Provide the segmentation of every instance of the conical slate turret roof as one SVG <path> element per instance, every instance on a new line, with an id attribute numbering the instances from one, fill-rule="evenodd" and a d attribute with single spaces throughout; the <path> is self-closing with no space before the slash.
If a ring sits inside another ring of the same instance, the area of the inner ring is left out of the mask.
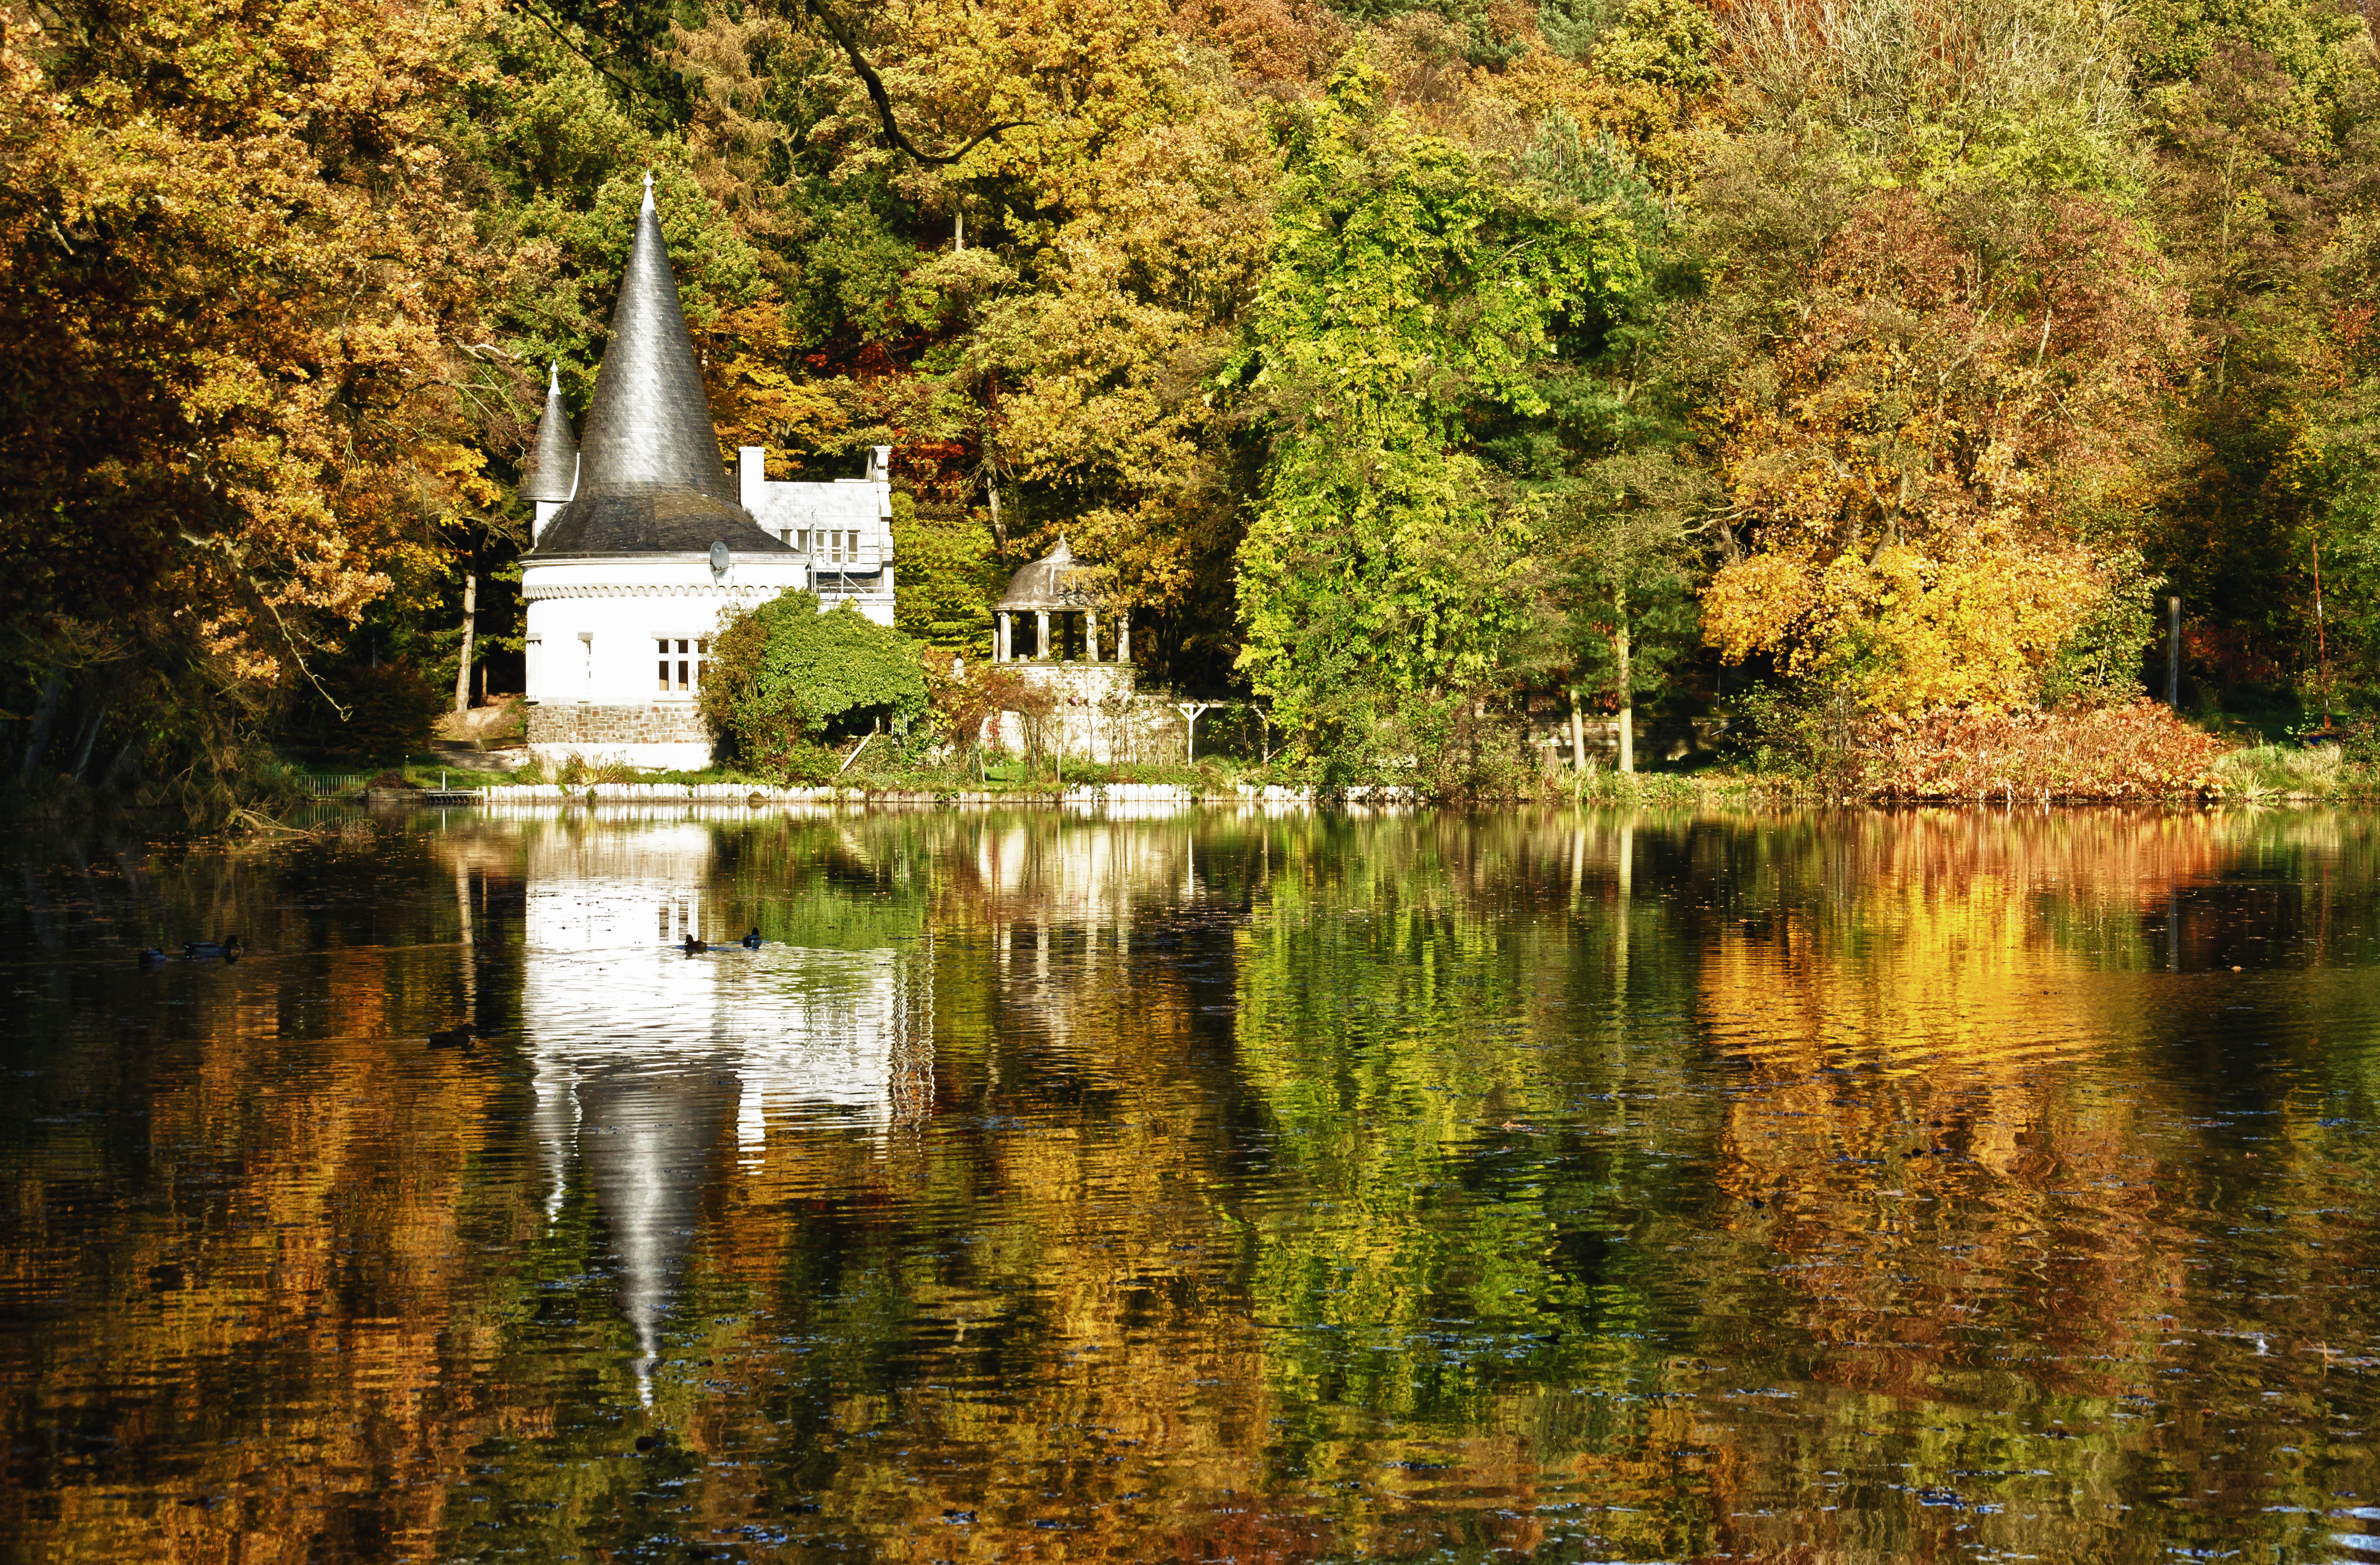
<path id="1" fill-rule="evenodd" d="M 565 503 L 572 498 L 577 480 L 578 452 L 563 402 L 557 365 L 550 367 L 550 382 L 544 411 L 539 423 L 520 492 L 523 498 L 537 502 Z"/>
<path id="2" fill-rule="evenodd" d="M 738 491 L 726 474 L 653 200 L 650 176 L 585 430 L 576 498 L 552 519 L 531 552 L 543 557 L 705 551 L 714 540 L 739 552 L 789 552 L 735 503 Z"/>

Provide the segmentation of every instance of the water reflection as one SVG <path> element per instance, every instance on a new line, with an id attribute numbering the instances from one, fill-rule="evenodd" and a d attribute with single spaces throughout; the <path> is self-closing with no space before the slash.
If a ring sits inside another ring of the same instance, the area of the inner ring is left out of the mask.
<path id="1" fill-rule="evenodd" d="M 526 841 L 520 1048 L 529 1069 L 548 1219 L 559 1216 L 577 1169 L 614 1250 L 624 1311 L 637 1336 L 638 1396 L 650 1406 L 662 1321 L 701 1219 L 704 1195 L 722 1178 L 729 1149 L 747 1161 L 760 1157 L 771 1116 L 842 1118 L 879 1138 L 930 1109 L 931 1019 L 924 985 L 905 980 L 903 954 L 892 949 L 844 951 L 766 941 L 755 950 L 735 942 L 726 920 L 745 928 L 752 910 L 712 889 L 716 833 L 701 824 L 625 824 L 599 833 L 537 831 Z M 715 947 L 701 953 L 674 949 L 691 939 Z"/>
<path id="2" fill-rule="evenodd" d="M 961 1559 L 2353 1559 L 2374 1553 L 2371 1122 L 2380 1025 L 2380 830 L 2359 815 L 1912 815 L 1768 819 L 1523 815 L 1340 819 L 1300 814 L 764 816 L 652 811 L 463 817 L 258 854 L 19 843 L 1 1013 L 17 1094 L 0 1104 L 0 1380 L 8 1448 L 0 1539 L 26 1557 Z M 252 933 L 248 961 L 138 973 L 129 952 L 232 926 Z M 684 955 L 684 934 L 727 941 L 758 924 L 765 946 Z M 427 1035 L 468 1021 L 474 1048 L 431 1049 Z"/>

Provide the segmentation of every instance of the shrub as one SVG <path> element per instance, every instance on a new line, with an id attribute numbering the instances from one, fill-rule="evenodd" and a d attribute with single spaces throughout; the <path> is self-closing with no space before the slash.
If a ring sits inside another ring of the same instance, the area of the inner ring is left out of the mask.
<path id="1" fill-rule="evenodd" d="M 980 662 L 969 667 L 958 677 L 928 669 L 933 710 L 955 747 L 963 752 L 979 744 L 985 722 L 1000 712 L 1014 711 L 1022 715 L 1027 749 L 1038 754 L 1046 725 L 1057 708 L 1054 694 L 998 663 Z M 928 663 L 948 661 L 929 655 Z"/>
<path id="2" fill-rule="evenodd" d="M 730 615 L 715 640 L 699 699 L 704 717 L 722 746 L 749 766 L 795 783 L 829 781 L 841 764 L 828 744 L 881 723 L 899 735 L 929 710 L 926 678 L 915 646 L 898 633 L 869 621 L 849 603 L 822 613 L 813 593 L 790 589 L 755 611 Z"/>
<path id="3" fill-rule="evenodd" d="M 310 687 L 294 726 L 307 738 L 326 748 L 352 753 L 373 764 L 394 761 L 428 745 L 435 721 L 452 700 L 409 667 L 391 662 L 376 666 L 351 664 L 325 671 L 320 694 Z M 346 710 L 344 718 L 331 707 L 331 701 Z"/>
<path id="4" fill-rule="evenodd" d="M 575 787 L 588 784 L 629 781 L 636 773 L 636 769 L 618 759 L 607 758 L 590 759 L 573 750 L 559 762 L 549 766 L 540 765 L 540 771 L 550 773 L 550 780 L 565 787 Z"/>
<path id="5" fill-rule="evenodd" d="M 1729 747 L 1757 772 L 1782 775 L 1807 783 L 1830 795 L 1848 795 L 1860 792 L 1861 773 L 1858 747 L 1862 717 L 1847 685 L 1821 685 L 1812 680 L 1791 687 L 1756 687 L 1736 699 Z"/>
<path id="6" fill-rule="evenodd" d="M 2365 712 L 2341 718 L 2337 725 L 2339 735 L 2338 744 L 2343 758 L 2351 764 L 2363 765 L 2380 764 L 2380 713 Z"/>
<path id="7" fill-rule="evenodd" d="M 1900 800 L 2128 800 L 2193 795 L 2220 788 L 2215 765 L 2233 746 L 2179 721 L 2163 704 L 2143 698 L 2126 705 L 2077 710 L 1950 708 L 1914 718 L 1874 716 L 1860 720 L 1850 745 L 1852 792 Z"/>
<path id="8" fill-rule="evenodd" d="M 1403 780 L 1432 799 L 1520 797 L 1538 793 L 1544 784 L 1542 770 L 1528 745 L 1525 725 L 1515 712 L 1471 694 L 1409 697 L 1383 735 L 1411 758 Z M 1397 775 L 1384 767 L 1379 775 Z"/>

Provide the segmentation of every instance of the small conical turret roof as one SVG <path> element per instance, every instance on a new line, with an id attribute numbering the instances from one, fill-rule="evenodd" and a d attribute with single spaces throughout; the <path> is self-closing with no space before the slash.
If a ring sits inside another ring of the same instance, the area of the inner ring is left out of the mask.
<path id="1" fill-rule="evenodd" d="M 565 503 L 573 497 L 577 482 L 578 452 L 562 396 L 557 365 L 550 366 L 550 382 L 544 411 L 539 423 L 520 491 L 524 499 L 539 502 Z"/>
<path id="2" fill-rule="evenodd" d="M 727 476 L 654 203 L 650 174 L 586 425 L 576 496 L 544 528 L 532 552 L 543 556 L 700 552 L 722 540 L 736 552 L 790 552 L 788 546 L 764 529 L 737 503 L 738 491 Z"/>

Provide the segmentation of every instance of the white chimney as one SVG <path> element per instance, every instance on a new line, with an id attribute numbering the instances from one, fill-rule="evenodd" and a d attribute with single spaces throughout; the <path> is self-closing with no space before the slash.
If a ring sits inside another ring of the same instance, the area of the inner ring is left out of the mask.
<path id="1" fill-rule="evenodd" d="M 765 483 L 765 446 L 741 446 L 739 450 L 739 473 L 740 503 L 745 509 L 758 516 L 760 511 Z"/>

